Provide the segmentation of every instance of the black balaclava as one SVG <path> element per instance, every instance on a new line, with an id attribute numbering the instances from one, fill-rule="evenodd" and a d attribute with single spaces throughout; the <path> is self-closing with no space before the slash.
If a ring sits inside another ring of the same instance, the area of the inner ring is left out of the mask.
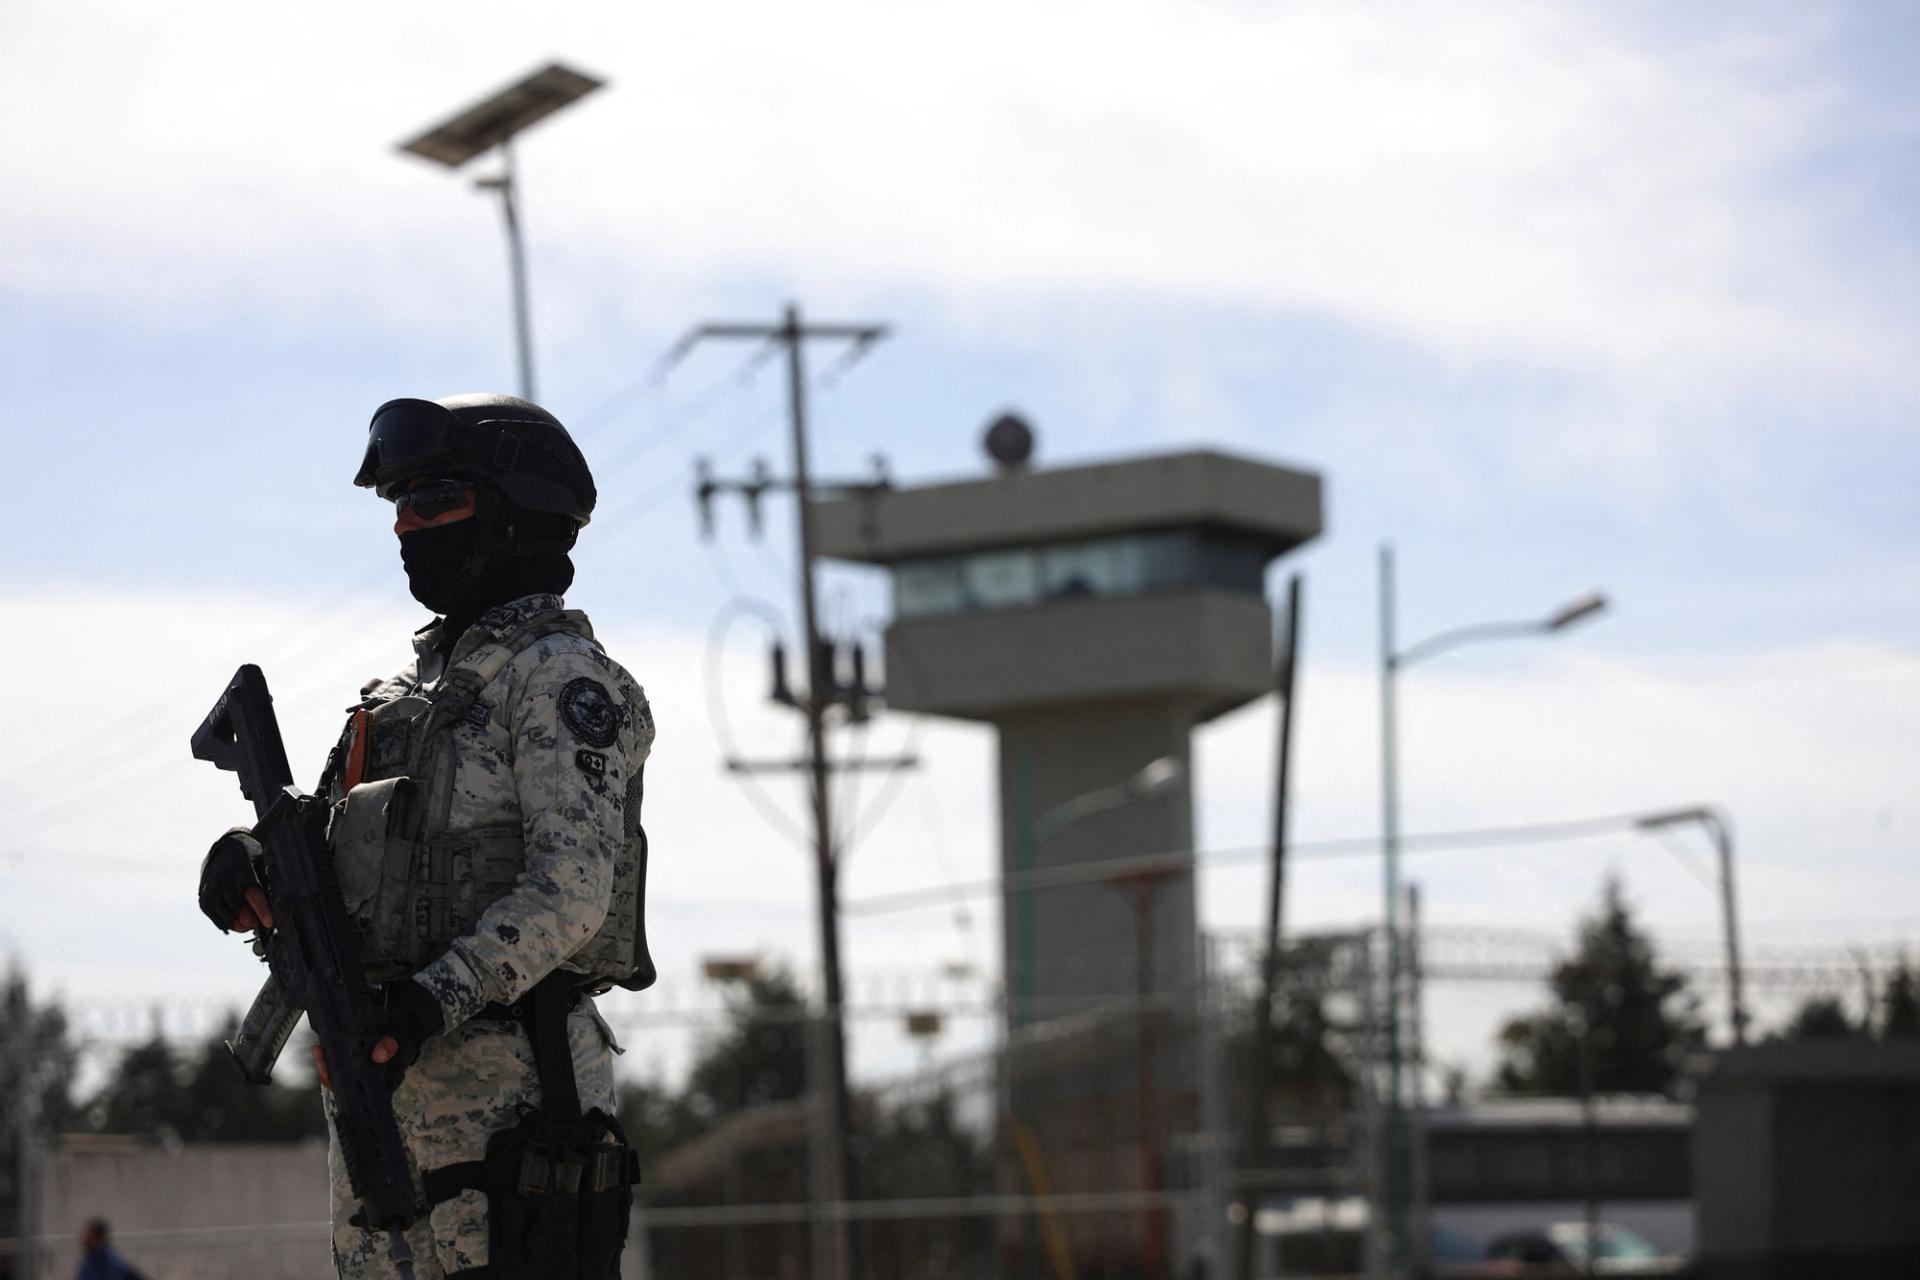
<path id="1" fill-rule="evenodd" d="M 527 595 L 539 593 L 563 594 L 573 581 L 574 569 L 568 554 L 558 550 L 515 554 L 497 546 L 486 553 L 477 575 L 462 583 L 462 571 L 479 548 L 488 514 L 480 513 L 472 518 L 406 532 L 399 536 L 402 561 L 413 597 L 444 618 L 440 648 L 448 653 L 460 635 L 484 610 Z M 516 512 L 522 525 L 541 518 Z M 495 519 L 512 518 L 503 509 Z"/>

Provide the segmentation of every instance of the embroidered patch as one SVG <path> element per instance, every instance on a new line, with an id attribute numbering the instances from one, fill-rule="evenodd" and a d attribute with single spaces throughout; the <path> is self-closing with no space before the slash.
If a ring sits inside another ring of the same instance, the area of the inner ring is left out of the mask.
<path id="1" fill-rule="evenodd" d="M 491 706 L 483 702 L 475 701 L 464 716 L 465 725 L 475 730 L 483 730 L 487 727 L 491 713 Z"/>
<path id="2" fill-rule="evenodd" d="M 563 688 L 558 701 L 559 711 L 564 721 L 577 737 L 594 747 L 606 748 L 614 745 L 622 720 L 621 712 L 604 686 L 591 678 L 581 677 L 571 681 Z"/>
<path id="3" fill-rule="evenodd" d="M 582 749 L 577 751 L 575 757 L 576 764 L 582 771 L 595 778 L 604 778 L 607 766 L 606 757 L 600 753 Z"/>

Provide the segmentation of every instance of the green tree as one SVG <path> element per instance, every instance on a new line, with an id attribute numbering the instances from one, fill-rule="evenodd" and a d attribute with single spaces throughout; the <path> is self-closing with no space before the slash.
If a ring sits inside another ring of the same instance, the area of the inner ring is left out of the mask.
<path id="1" fill-rule="evenodd" d="M 1920 991 L 1913 968 L 1904 958 L 1889 976 L 1883 988 L 1878 1033 L 1882 1039 L 1911 1038 L 1920 1037 Z"/>
<path id="2" fill-rule="evenodd" d="M 1843 1038 L 1861 1034 L 1865 1028 L 1856 1025 L 1849 1017 L 1842 1002 L 1834 996 L 1815 996 L 1804 1000 L 1783 1030 L 1783 1037 L 1790 1040 L 1809 1040 Z"/>
<path id="3" fill-rule="evenodd" d="M 183 1078 L 176 1123 L 184 1140 L 199 1142 L 285 1142 L 326 1138 L 327 1130 L 317 1082 L 290 1083 L 281 1078 L 298 1073 L 290 1070 L 308 1056 L 297 1041 L 284 1050 L 274 1083 L 268 1086 L 251 1085 L 241 1079 L 224 1044 L 238 1033 L 238 1017 L 230 1017 L 223 1029 L 199 1047 L 182 1068 Z"/>
<path id="4" fill-rule="evenodd" d="M 1339 1036 L 1325 1006 L 1337 944 L 1321 939 L 1305 939 L 1283 947 L 1273 1011 L 1271 1050 L 1264 1075 L 1267 1098 L 1285 1110 L 1343 1110 L 1352 1099 L 1354 1081 L 1337 1046 Z M 1251 1017 L 1247 1025 L 1229 1033 L 1226 1053 L 1232 1082 L 1231 1098 L 1251 1099 L 1251 1086 L 1260 1063 Z"/>
<path id="5" fill-rule="evenodd" d="M 326 1126 L 316 1086 L 307 1081 L 256 1086 L 241 1080 L 223 1043 L 235 1035 L 239 1020 L 230 1017 L 222 1029 L 184 1054 L 159 1035 L 123 1053 L 112 1074 L 87 1105 L 90 1124 L 97 1131 L 184 1142 L 285 1142 L 326 1136 Z M 301 1056 L 296 1046 L 283 1053 L 278 1076 L 296 1075 Z"/>
<path id="6" fill-rule="evenodd" d="M 800 1098 L 806 1091 L 806 1001 L 790 974 L 779 970 L 749 980 L 742 995 L 731 998 L 725 1028 L 701 1045 L 690 1073 L 684 1099 L 692 1119 L 703 1125 L 745 1108 Z"/>
<path id="7" fill-rule="evenodd" d="M 683 1094 L 656 1080 L 625 1080 L 618 1087 L 617 1115 L 630 1144 L 639 1155 L 643 1169 L 651 1167 L 655 1157 L 697 1136 L 701 1126 Z"/>
<path id="8" fill-rule="evenodd" d="M 182 1132 L 184 1065 L 174 1048 L 157 1032 L 147 1041 L 123 1052 L 111 1075 L 87 1106 L 91 1126 L 100 1132 L 185 1141 L 190 1134 Z"/>
<path id="9" fill-rule="evenodd" d="M 79 1053 L 70 1038 L 65 1014 L 58 1005 L 30 1006 L 22 977 L 13 974 L 7 982 L 6 1000 L 0 1003 L 0 1116 L 0 1212 L 0 1235 L 18 1235 L 18 1194 L 15 1180 L 18 1168 L 18 1130 L 13 1110 L 20 1091 L 17 1050 L 18 1037 L 24 1032 L 31 1037 L 28 1087 L 34 1099 L 37 1138 L 42 1142 L 76 1127 L 78 1114 L 70 1089 L 78 1067 Z"/>
<path id="10" fill-rule="evenodd" d="M 1498 1035 L 1501 1060 L 1495 1077 L 1499 1087 L 1512 1092 L 1576 1093 L 1582 1086 L 1582 1036 L 1591 1055 L 1592 1087 L 1599 1092 L 1673 1092 L 1685 1055 L 1704 1044 L 1704 1027 L 1683 975 L 1661 968 L 1653 942 L 1633 918 L 1617 879 L 1608 879 L 1597 914 L 1579 921 L 1575 953 L 1557 965 L 1550 980 L 1552 1003 L 1544 1010 L 1509 1021 Z"/>

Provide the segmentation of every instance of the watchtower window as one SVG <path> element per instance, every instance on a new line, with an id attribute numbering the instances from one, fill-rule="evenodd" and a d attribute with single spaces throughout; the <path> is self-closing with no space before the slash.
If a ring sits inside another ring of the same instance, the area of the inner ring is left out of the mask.
<path id="1" fill-rule="evenodd" d="M 1264 567 L 1272 552 L 1260 542 L 1226 531 L 1183 527 L 1031 547 L 985 550 L 961 555 L 923 558 L 894 565 L 895 616 L 907 618 L 1027 606 L 1080 597 L 1114 597 L 1207 587 L 1258 594 L 1264 590 Z"/>

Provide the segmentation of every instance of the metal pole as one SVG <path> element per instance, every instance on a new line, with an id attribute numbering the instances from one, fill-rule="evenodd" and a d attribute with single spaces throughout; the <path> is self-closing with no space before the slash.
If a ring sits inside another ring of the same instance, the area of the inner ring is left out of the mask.
<path id="1" fill-rule="evenodd" d="M 1724 938 L 1728 976 L 1731 1030 L 1734 1044 L 1741 1047 L 1746 1043 L 1747 1014 L 1744 999 L 1743 980 L 1738 929 L 1732 832 L 1730 824 L 1722 815 L 1709 811 L 1708 820 L 1713 829 L 1718 857 L 1722 900 Z"/>
<path id="2" fill-rule="evenodd" d="M 1595 1077 L 1592 1047 L 1592 1019 L 1583 1008 L 1581 1012 L 1578 1048 L 1578 1068 L 1582 1107 L 1582 1151 L 1585 1236 L 1586 1244 L 1585 1273 L 1589 1278 L 1597 1275 L 1599 1209 Z"/>
<path id="3" fill-rule="evenodd" d="M 1359 1073 L 1361 1117 L 1364 1138 L 1360 1146 L 1365 1183 L 1373 1209 L 1365 1239 L 1365 1274 L 1368 1280 L 1383 1280 L 1389 1273 L 1385 1234 L 1380 1228 L 1377 1209 L 1386 1200 L 1380 1074 L 1370 1067 L 1380 1053 L 1381 1024 L 1374 941 L 1372 934 L 1363 935 L 1358 943 L 1355 980 L 1360 996 L 1360 1023 L 1362 1030 L 1362 1060 L 1370 1066 Z"/>
<path id="4" fill-rule="evenodd" d="M 1265 1147 L 1267 1124 L 1267 1101 L 1273 1052 L 1274 1012 L 1280 965 L 1290 785 L 1290 763 L 1301 604 L 1301 577 L 1296 573 L 1289 578 L 1283 651 L 1276 672 L 1276 692 L 1280 700 L 1274 807 L 1274 826 L 1261 997 L 1255 1007 L 1254 1059 L 1249 1065 L 1249 1092 L 1243 1143 L 1238 1166 L 1244 1171 Z M 1237 1235 L 1236 1274 L 1240 1280 L 1252 1280 L 1256 1239 L 1255 1224 L 1260 1188 L 1240 1181 L 1235 1192 L 1246 1197 Z"/>
<path id="5" fill-rule="evenodd" d="M 1034 889 L 1028 878 L 1037 869 L 1038 839 L 1035 793 L 1035 768 L 1032 753 L 1023 750 L 1016 752 L 1011 762 L 1013 799 L 1014 871 L 1020 878 L 1010 896 L 1006 933 L 1010 941 L 1006 980 L 1011 996 L 1008 1014 L 1009 1030 L 1016 1030 L 1034 1020 L 1037 957 Z"/>
<path id="6" fill-rule="evenodd" d="M 819 930 L 824 991 L 822 1077 L 814 1086 L 820 1091 L 822 1117 L 828 1130 L 823 1185 L 815 1194 L 832 1206 L 848 1198 L 847 1133 L 848 1102 L 844 1056 L 843 1001 L 838 931 L 837 873 L 830 812 L 829 769 L 824 730 L 825 695 L 833 686 L 817 624 L 810 482 L 808 467 L 802 327 L 797 307 L 788 305 L 779 339 L 787 346 L 798 531 L 799 573 L 809 681 L 804 707 L 808 730 L 810 787 L 815 830 Z M 830 1210 L 826 1219 L 816 1221 L 816 1234 L 826 1236 L 825 1250 L 815 1247 L 816 1273 L 824 1280 L 839 1280 L 848 1275 L 848 1243 L 845 1220 Z"/>
<path id="7" fill-rule="evenodd" d="M 504 174 L 500 189 L 508 242 L 521 398 L 529 400 L 535 399 L 529 293 L 523 236 L 517 203 L 517 170 L 511 139 L 501 141 L 500 148 L 504 165 Z"/>
<path id="8" fill-rule="evenodd" d="M 1150 1194 L 1161 1191 L 1161 1155 L 1156 1063 L 1157 1045 L 1154 1022 L 1156 1010 L 1149 1008 L 1153 990 L 1153 909 L 1155 888 L 1166 873 L 1149 873 L 1134 879 L 1136 922 L 1137 1027 L 1139 1064 L 1142 1190 Z M 1155 1200 L 1145 1211 L 1143 1250 L 1143 1275 L 1149 1280 L 1164 1280 L 1166 1275 L 1165 1208 Z"/>
<path id="9" fill-rule="evenodd" d="M 1220 1274 L 1234 1247 L 1226 1207 L 1232 1198 L 1227 1163 L 1231 1153 L 1222 1089 L 1220 1002 L 1224 992 L 1218 948 L 1202 933 L 1197 942 L 1200 961 L 1196 1060 L 1201 1082 L 1202 1126 L 1205 1134 L 1204 1199 L 1198 1247 L 1205 1262 L 1197 1264 L 1209 1278 Z"/>
<path id="10" fill-rule="evenodd" d="M 1427 1063 L 1423 995 L 1421 894 L 1417 882 L 1407 885 L 1407 957 L 1412 1105 L 1409 1132 L 1409 1166 L 1411 1243 L 1408 1252 L 1414 1275 L 1427 1275 L 1431 1237 L 1431 1174 L 1428 1118 L 1425 1094 Z"/>
<path id="11" fill-rule="evenodd" d="M 1399 903 L 1401 894 L 1400 881 L 1397 777 L 1395 597 L 1393 550 L 1389 544 L 1382 544 L 1379 557 L 1382 739 L 1382 838 L 1384 869 L 1384 903 L 1387 952 L 1384 991 L 1387 1073 L 1384 1109 L 1382 1168 L 1383 1220 L 1376 1228 L 1385 1230 L 1390 1273 L 1404 1274 L 1407 1260 L 1405 1220 L 1404 1129 L 1401 1080 Z"/>
<path id="12" fill-rule="evenodd" d="M 35 1110 L 33 1092 L 33 1052 L 34 1038 L 33 1016 L 25 968 L 19 968 L 10 987 L 10 1023 L 13 1029 L 16 1084 L 16 1233 L 19 1243 L 17 1256 L 22 1280 L 30 1280 L 37 1275 L 37 1239 L 39 1226 L 34 1208 L 34 1185 Z"/>

